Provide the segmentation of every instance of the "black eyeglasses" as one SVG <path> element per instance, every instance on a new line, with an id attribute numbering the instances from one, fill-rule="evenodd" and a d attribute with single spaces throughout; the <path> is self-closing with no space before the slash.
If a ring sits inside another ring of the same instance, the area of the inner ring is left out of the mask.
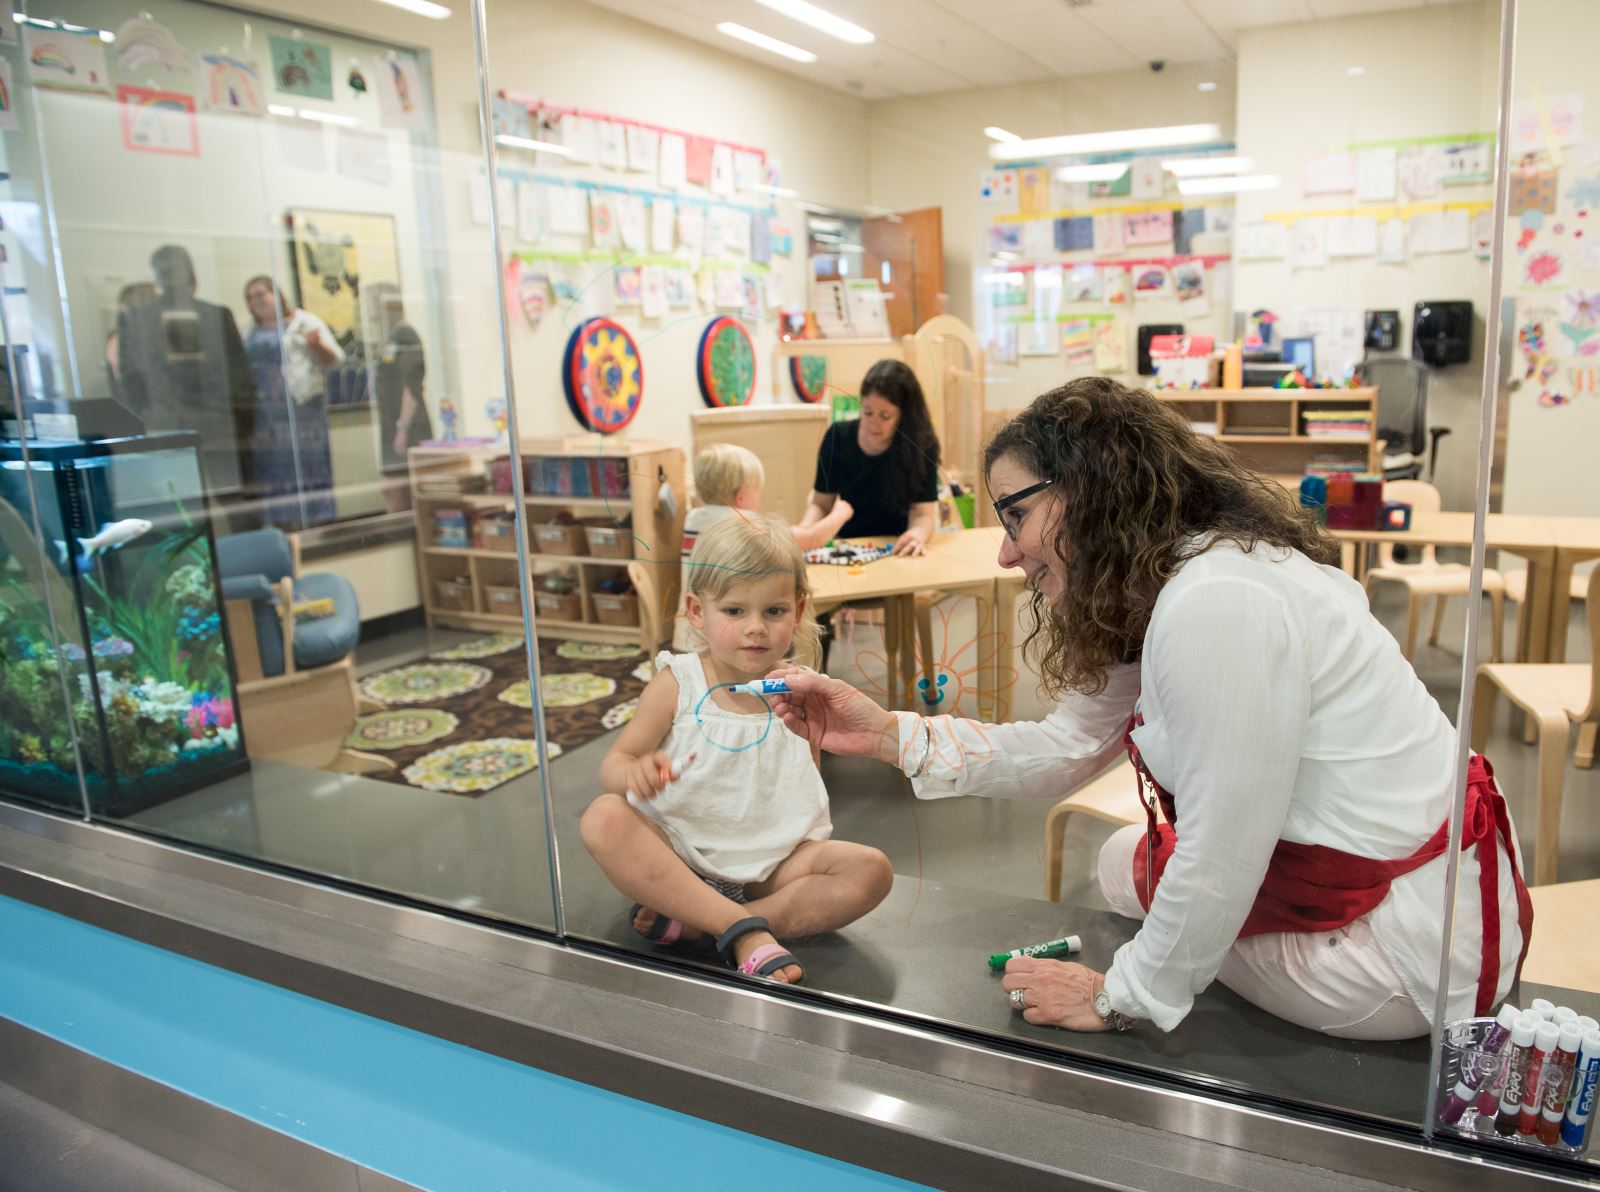
<path id="1" fill-rule="evenodd" d="M 1022 521 L 1015 522 L 1005 516 L 1005 511 L 1025 499 L 1053 485 L 1054 480 L 1045 480 L 991 502 L 996 517 L 1010 539 L 1015 542 Z"/>

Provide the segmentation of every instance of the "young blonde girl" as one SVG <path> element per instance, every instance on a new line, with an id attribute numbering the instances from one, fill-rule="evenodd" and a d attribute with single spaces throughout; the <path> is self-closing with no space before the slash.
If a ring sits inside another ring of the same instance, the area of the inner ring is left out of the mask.
<path id="1" fill-rule="evenodd" d="M 606 790 L 585 812 L 581 824 L 583 842 L 619 891 L 635 901 L 633 927 L 654 943 L 714 946 L 728 963 L 746 974 L 799 983 L 804 969 L 778 939 L 835 930 L 866 914 L 888 894 L 893 871 L 882 851 L 832 838 L 827 799 L 814 750 L 775 721 L 759 697 L 735 693 L 719 685 L 753 681 L 792 661 L 809 662 L 816 657 L 817 633 L 803 556 L 786 526 L 758 515 L 743 513 L 717 522 L 698 537 L 687 572 L 686 617 L 704 647 L 693 653 L 662 652 L 636 712 L 600 766 Z"/>

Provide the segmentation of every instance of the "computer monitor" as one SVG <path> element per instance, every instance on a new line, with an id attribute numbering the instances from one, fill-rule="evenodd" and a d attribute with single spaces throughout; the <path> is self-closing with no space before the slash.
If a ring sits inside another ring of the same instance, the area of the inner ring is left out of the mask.
<path id="1" fill-rule="evenodd" d="M 1313 337 L 1301 337 L 1297 338 L 1285 338 L 1282 342 L 1282 353 L 1284 361 L 1291 364 L 1309 378 L 1315 375 L 1315 342 Z"/>

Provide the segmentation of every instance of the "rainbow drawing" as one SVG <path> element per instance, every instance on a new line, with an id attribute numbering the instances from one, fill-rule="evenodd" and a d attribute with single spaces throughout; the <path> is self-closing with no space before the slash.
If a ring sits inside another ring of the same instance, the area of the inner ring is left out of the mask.
<path id="1" fill-rule="evenodd" d="M 71 57 L 62 47 L 50 42 L 43 42 L 36 45 L 32 50 L 29 57 L 31 65 L 36 69 L 44 71 L 59 71 L 69 76 L 77 74 L 77 67 Z"/>
<path id="2" fill-rule="evenodd" d="M 194 99 L 186 94 L 122 85 L 116 91 L 121 113 L 124 147 L 130 151 L 182 156 L 199 156 L 200 151 Z"/>
<path id="3" fill-rule="evenodd" d="M 208 53 L 202 56 L 206 69 L 206 97 L 208 110 L 253 115 L 260 115 L 264 110 L 260 91 L 259 74 L 255 65 L 226 55 Z"/>

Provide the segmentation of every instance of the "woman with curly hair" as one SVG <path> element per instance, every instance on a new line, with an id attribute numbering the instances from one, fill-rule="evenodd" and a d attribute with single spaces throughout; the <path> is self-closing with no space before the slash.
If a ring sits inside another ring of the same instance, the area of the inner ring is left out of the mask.
<path id="1" fill-rule="evenodd" d="M 1439 983 L 1448 827 L 1457 757 L 1457 732 L 1369 609 L 1361 587 L 1337 569 L 1339 546 L 1277 484 L 1249 470 L 1161 401 L 1103 378 L 1083 378 L 1041 396 L 998 432 L 985 451 L 986 478 L 1004 533 L 999 563 L 1024 570 L 1033 593 L 1028 650 L 1056 707 L 1042 722 L 997 726 L 883 710 L 844 682 L 787 672 L 792 693 L 777 706 L 790 730 L 835 753 L 874 755 L 907 771 L 919 798 L 993 794 L 1062 797 L 1126 748 L 1135 766 L 1150 823 L 1117 831 L 1099 853 L 1098 882 L 1113 911 L 1144 921 L 1103 975 L 1077 963 L 1019 957 L 1008 964 L 1002 988 L 1029 1022 L 1080 1030 L 1121 1029 L 1140 1019 L 1170 1031 L 1214 978 L 1269 1013 L 1337 1037 L 1396 1040 L 1428 1033 Z M 1486 1014 L 1513 984 L 1531 930 L 1532 916 L 1505 803 L 1483 758 L 1471 758 L 1446 1018 Z"/>

